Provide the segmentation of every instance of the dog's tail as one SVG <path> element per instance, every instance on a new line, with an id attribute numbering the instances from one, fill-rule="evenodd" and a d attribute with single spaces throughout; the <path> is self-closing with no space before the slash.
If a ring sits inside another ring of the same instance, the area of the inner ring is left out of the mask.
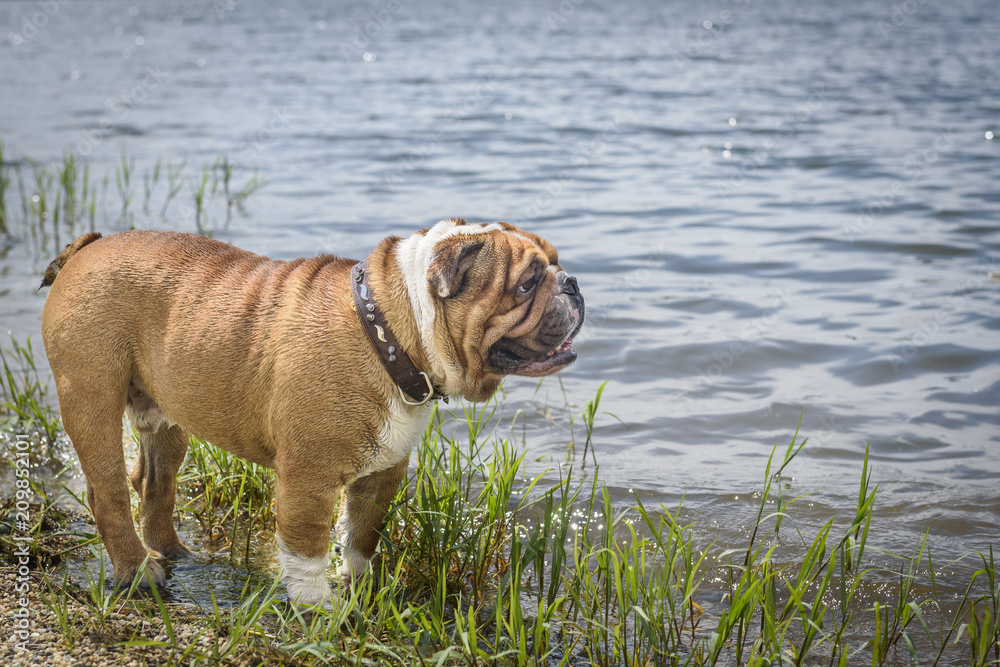
<path id="1" fill-rule="evenodd" d="M 47 267 L 39 289 L 53 284 L 59 271 L 69 260 L 75 253 L 85 246 L 94 241 L 101 238 L 101 234 L 97 232 L 90 232 L 79 237 L 67 246 Z"/>

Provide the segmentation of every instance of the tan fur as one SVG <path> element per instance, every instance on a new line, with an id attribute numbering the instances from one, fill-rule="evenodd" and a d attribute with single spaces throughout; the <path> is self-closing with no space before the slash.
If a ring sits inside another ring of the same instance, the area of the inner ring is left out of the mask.
<path id="1" fill-rule="evenodd" d="M 172 556 L 188 553 L 172 526 L 177 471 L 185 454 L 189 433 L 277 472 L 277 529 L 282 541 L 297 558 L 326 558 L 337 499 L 344 494 L 341 541 L 355 560 L 372 556 L 385 511 L 405 473 L 410 443 L 397 455 L 383 451 L 387 428 L 400 431 L 392 442 L 408 437 L 414 419 L 426 419 L 427 407 L 406 407 L 365 336 L 354 307 L 348 283 L 354 261 L 326 255 L 287 262 L 271 260 L 201 236 L 151 231 L 130 231 L 107 237 L 83 235 L 62 252 L 47 272 L 45 284 L 53 285 L 42 315 L 43 338 L 56 381 L 63 421 L 86 474 L 89 502 L 119 580 L 131 579 L 147 554 L 132 525 L 121 439 L 121 415 L 125 412 L 140 433 L 139 456 L 129 480 L 141 499 L 141 528 L 146 547 Z M 536 327 L 554 287 L 540 287 L 535 307 L 514 304 L 501 292 L 531 258 L 555 264 L 555 251 L 537 237 L 500 230 L 471 237 L 457 236 L 441 242 L 442 263 L 470 241 L 482 244 L 475 261 L 462 263 L 461 294 L 435 303 L 434 341 L 424 340 L 396 251 L 402 239 L 390 236 L 368 258 L 371 287 L 396 335 L 419 369 L 433 367 L 428 355 L 457 362 L 461 377 L 431 377 L 437 383 L 450 382 L 464 396 L 480 401 L 493 393 L 502 376 L 488 370 L 484 361 L 489 345 L 510 329 Z M 433 283 L 442 267 L 435 265 L 424 280 Z M 163 574 L 152 564 L 150 574 L 160 583 Z"/>

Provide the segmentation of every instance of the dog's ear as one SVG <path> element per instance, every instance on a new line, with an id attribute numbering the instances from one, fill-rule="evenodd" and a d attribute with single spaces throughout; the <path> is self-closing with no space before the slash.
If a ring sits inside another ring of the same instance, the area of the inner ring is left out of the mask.
<path id="1" fill-rule="evenodd" d="M 467 273 L 471 269 L 484 245 L 484 240 L 471 240 L 464 243 L 449 242 L 444 244 L 434 255 L 428 273 L 428 279 L 432 291 L 442 298 L 447 298 L 455 295 L 460 292 Z"/>

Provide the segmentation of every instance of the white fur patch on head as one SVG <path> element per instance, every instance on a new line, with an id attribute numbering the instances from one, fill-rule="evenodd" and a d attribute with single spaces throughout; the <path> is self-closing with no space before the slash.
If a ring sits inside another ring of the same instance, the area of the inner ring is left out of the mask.
<path id="1" fill-rule="evenodd" d="M 419 328 L 423 350 L 430 364 L 433 378 L 447 395 L 460 395 L 462 369 L 455 364 L 448 364 L 438 352 L 434 343 L 435 306 L 428 279 L 429 272 L 437 245 L 448 238 L 493 233 L 498 231 L 526 241 L 531 240 L 497 223 L 460 224 L 457 220 L 447 219 L 439 222 L 424 234 L 415 234 L 398 244 L 396 253 L 406 284 L 413 311 Z"/>
<path id="2" fill-rule="evenodd" d="M 285 584 L 289 601 L 299 605 L 321 605 L 325 608 L 332 609 L 332 593 L 326 579 L 326 571 L 330 560 L 326 557 L 308 558 L 293 553 L 279 536 L 278 540 L 279 550 L 279 561 L 282 573 L 281 577 Z"/>

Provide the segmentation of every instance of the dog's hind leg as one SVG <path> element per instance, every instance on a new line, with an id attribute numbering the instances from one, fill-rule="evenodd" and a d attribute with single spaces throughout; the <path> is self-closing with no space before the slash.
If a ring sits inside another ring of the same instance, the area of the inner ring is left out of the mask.
<path id="1" fill-rule="evenodd" d="M 74 446 L 86 478 L 89 503 L 99 531 L 112 562 L 116 581 L 126 586 L 139 570 L 148 554 L 136 533 L 131 512 L 129 490 L 122 441 L 122 417 L 126 401 L 126 378 L 114 378 L 112 373 L 104 373 L 99 382 L 93 382 L 84 374 L 65 375 L 57 362 L 54 367 L 64 427 Z M 146 572 L 157 586 L 165 581 L 161 566 L 150 558 L 146 566 Z M 142 585 L 149 585 L 144 576 Z"/>
<path id="2" fill-rule="evenodd" d="M 140 496 L 140 522 L 143 541 L 147 547 L 168 556 L 181 556 L 190 554 L 191 550 L 179 540 L 173 522 L 173 517 L 177 488 L 177 475 L 188 447 L 188 435 L 180 426 L 163 424 L 154 432 L 139 432 L 139 453 L 130 477 L 133 487 Z"/>

